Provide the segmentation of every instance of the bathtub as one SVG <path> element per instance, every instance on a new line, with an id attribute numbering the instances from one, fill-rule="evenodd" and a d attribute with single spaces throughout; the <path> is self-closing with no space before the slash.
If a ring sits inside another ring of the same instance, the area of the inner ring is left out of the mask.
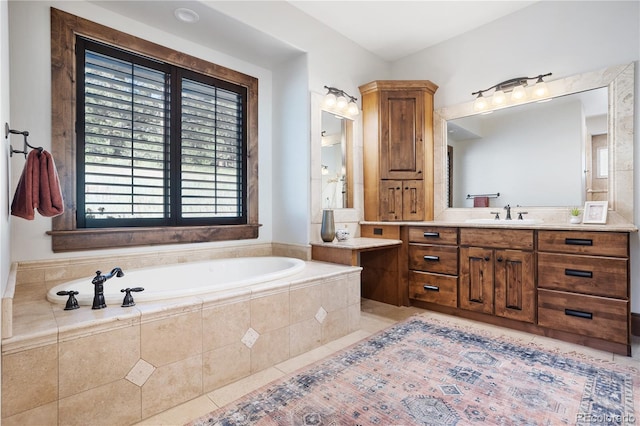
<path id="1" fill-rule="evenodd" d="M 305 262 L 299 259 L 283 257 L 243 257 L 237 258 L 220 259 L 128 270 L 124 270 L 124 276 L 119 278 L 114 276 L 104 284 L 104 294 L 107 305 L 121 305 L 124 297 L 121 289 L 137 287 L 143 287 L 145 291 L 132 293 L 135 302 L 157 301 L 216 292 L 235 288 L 239 288 L 280 279 L 301 272 L 305 267 Z M 63 283 L 54 287 L 47 292 L 47 299 L 52 303 L 65 304 L 68 296 L 58 296 L 56 292 L 74 290 L 80 293 L 75 297 L 80 305 L 92 305 L 94 293 L 93 276 Z M 105 274 L 118 265 L 100 265 L 99 269 Z"/>

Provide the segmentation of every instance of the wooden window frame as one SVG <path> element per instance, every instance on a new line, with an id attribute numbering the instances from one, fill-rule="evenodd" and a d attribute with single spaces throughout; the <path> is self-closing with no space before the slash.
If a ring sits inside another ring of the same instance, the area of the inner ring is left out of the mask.
<path id="1" fill-rule="evenodd" d="M 51 63 L 52 85 L 52 153 L 57 166 L 64 202 L 65 212 L 52 220 L 52 230 L 47 233 L 52 236 L 52 251 L 59 252 L 137 246 L 251 239 L 257 238 L 260 225 L 258 219 L 258 80 L 253 77 L 107 27 L 51 7 Z M 99 228 L 79 229 L 76 225 L 76 143 L 75 120 L 76 115 L 75 50 L 76 34 L 136 53 L 150 57 L 245 87 L 248 94 L 247 129 L 247 223 L 240 225 Z"/>

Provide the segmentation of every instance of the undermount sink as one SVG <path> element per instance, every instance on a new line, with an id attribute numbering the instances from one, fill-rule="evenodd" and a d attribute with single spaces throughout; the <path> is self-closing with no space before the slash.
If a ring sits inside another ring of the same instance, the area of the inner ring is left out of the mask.
<path id="1" fill-rule="evenodd" d="M 469 223 L 476 224 L 499 225 L 510 225 L 514 226 L 525 225 L 534 225 L 543 223 L 543 221 L 539 219 L 515 219 L 511 220 L 501 219 L 482 218 L 478 219 L 469 219 L 464 222 Z"/>

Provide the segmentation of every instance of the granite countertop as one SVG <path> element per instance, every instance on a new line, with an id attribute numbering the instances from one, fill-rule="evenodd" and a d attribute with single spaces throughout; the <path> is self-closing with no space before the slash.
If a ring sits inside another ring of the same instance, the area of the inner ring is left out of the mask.
<path id="1" fill-rule="evenodd" d="M 463 221 L 431 221 L 407 222 L 399 221 L 395 222 L 387 221 L 361 221 L 360 225 L 370 225 L 379 226 L 386 225 L 409 226 L 430 226 L 453 227 L 482 228 L 519 229 L 555 230 L 617 232 L 637 232 L 638 228 L 634 224 L 628 223 L 606 224 L 577 224 L 563 223 L 545 222 L 533 224 L 518 224 L 518 220 L 514 219 L 511 223 L 504 223 L 504 221 L 497 223 L 486 222 L 482 223 L 475 223 Z"/>

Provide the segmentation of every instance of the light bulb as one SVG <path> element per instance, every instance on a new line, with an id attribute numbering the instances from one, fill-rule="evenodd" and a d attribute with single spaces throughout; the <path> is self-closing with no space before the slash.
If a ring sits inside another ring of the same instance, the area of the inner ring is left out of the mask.
<path id="1" fill-rule="evenodd" d="M 506 98 L 505 93 L 501 90 L 496 90 L 492 98 L 492 103 L 495 105 L 502 105 L 506 102 Z"/>
<path id="2" fill-rule="evenodd" d="M 355 116 L 359 114 L 359 109 L 356 103 L 355 102 L 351 102 L 348 104 L 347 111 L 350 115 Z"/>
<path id="3" fill-rule="evenodd" d="M 549 94 L 547 86 L 545 82 L 540 78 L 534 86 L 533 89 L 533 96 L 536 98 L 541 98 L 545 97 Z"/>
<path id="4" fill-rule="evenodd" d="M 328 107 L 332 107 L 335 105 L 336 105 L 337 100 L 335 94 L 331 93 L 329 93 L 325 96 L 324 101 L 325 105 Z"/>
<path id="5" fill-rule="evenodd" d="M 520 101 L 525 99 L 526 97 L 526 91 L 524 87 L 525 86 L 519 85 L 514 88 L 512 92 L 511 99 L 515 101 Z"/>
<path id="6" fill-rule="evenodd" d="M 336 103 L 336 107 L 340 110 L 342 110 L 346 108 L 348 104 L 348 103 L 347 99 L 343 96 L 339 96 L 337 99 Z"/>
<path id="7" fill-rule="evenodd" d="M 477 111 L 482 111 L 486 109 L 488 105 L 487 100 L 483 97 L 481 93 L 480 93 L 476 99 L 474 103 L 474 109 Z"/>

